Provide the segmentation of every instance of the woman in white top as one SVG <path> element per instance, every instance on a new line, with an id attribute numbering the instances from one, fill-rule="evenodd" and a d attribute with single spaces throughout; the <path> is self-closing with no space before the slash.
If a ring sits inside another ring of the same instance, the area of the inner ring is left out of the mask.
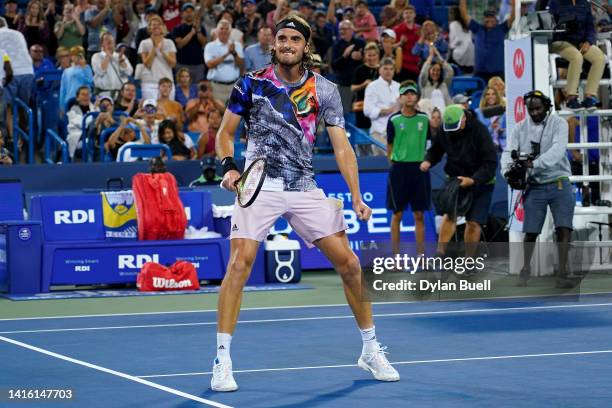
<path id="1" fill-rule="evenodd" d="M 449 63 L 442 58 L 435 46 L 429 46 L 429 57 L 424 62 L 419 75 L 419 85 L 421 89 L 421 98 L 426 98 L 430 100 L 432 105 L 443 111 L 446 106 L 452 103 L 449 92 L 449 89 L 453 75 L 453 70 Z"/>
<path id="2" fill-rule="evenodd" d="M 469 73 L 473 72 L 475 56 L 475 51 L 472 36 L 472 34 L 467 25 L 460 16 L 459 8 L 456 6 L 449 7 L 449 46 L 450 50 L 449 57 L 449 61 L 458 65 L 464 73 Z"/>
<path id="3" fill-rule="evenodd" d="M 164 38 L 166 31 L 165 25 L 159 16 L 154 16 L 149 19 L 148 28 L 150 38 L 143 40 L 140 44 L 138 51 L 143 63 L 140 67 L 137 67 L 136 78 L 141 80 L 142 99 L 158 99 L 158 86 L 159 80 L 165 77 L 173 81 L 173 74 L 172 70 L 176 64 L 176 47 L 172 40 Z M 174 100 L 174 85 L 170 98 Z"/>

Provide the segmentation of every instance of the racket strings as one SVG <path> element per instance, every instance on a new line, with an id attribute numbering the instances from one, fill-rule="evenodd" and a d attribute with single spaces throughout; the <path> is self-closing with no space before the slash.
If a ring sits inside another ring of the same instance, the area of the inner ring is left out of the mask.
<path id="1" fill-rule="evenodd" d="M 244 203 L 248 202 L 255 193 L 256 193 L 260 183 L 261 177 L 264 171 L 265 166 L 265 162 L 259 161 L 252 167 L 249 170 L 246 174 L 244 174 L 242 179 L 238 185 L 238 197 L 240 202 Z"/>

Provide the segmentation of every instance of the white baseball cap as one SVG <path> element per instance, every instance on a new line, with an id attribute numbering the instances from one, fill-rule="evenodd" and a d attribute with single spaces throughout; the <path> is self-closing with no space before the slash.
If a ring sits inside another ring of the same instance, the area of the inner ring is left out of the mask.
<path id="1" fill-rule="evenodd" d="M 157 103 L 155 99 L 146 99 L 143 103 L 143 107 L 150 106 L 157 107 Z"/>
<path id="2" fill-rule="evenodd" d="M 393 29 L 387 28 L 382 33 L 382 35 L 386 35 L 394 39 L 396 39 L 396 34 Z"/>

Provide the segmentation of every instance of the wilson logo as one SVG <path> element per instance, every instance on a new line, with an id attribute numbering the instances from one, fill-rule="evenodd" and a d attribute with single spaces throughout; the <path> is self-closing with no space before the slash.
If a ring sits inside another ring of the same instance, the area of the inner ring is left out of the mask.
<path id="1" fill-rule="evenodd" d="M 173 279 L 167 279 L 159 277 L 153 277 L 152 279 L 153 287 L 155 288 L 164 289 L 162 288 L 174 289 L 187 288 L 193 286 L 191 280 L 189 279 L 182 280 L 178 282 Z"/>

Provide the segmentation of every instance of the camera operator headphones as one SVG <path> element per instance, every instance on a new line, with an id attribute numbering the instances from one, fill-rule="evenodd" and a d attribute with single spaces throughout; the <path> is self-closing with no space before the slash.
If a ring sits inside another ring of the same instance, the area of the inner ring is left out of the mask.
<path id="1" fill-rule="evenodd" d="M 538 90 L 533 90 L 523 95 L 523 99 L 525 103 L 525 105 L 527 105 L 529 100 L 533 98 L 539 98 L 544 104 L 548 114 L 552 108 L 552 103 L 551 99 Z"/>

